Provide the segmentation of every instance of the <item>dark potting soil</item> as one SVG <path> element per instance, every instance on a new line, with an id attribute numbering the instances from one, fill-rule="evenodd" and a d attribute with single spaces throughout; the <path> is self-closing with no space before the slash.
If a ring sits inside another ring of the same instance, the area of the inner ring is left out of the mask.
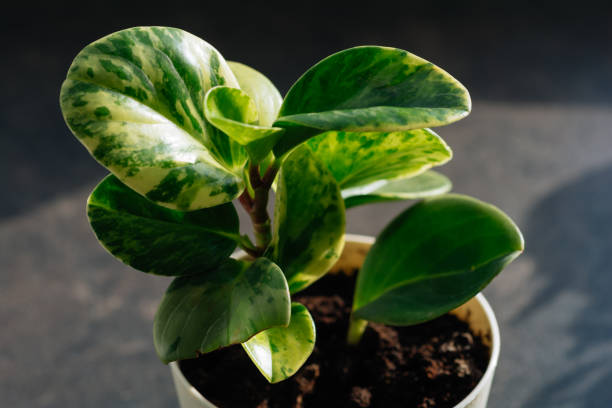
<path id="1" fill-rule="evenodd" d="M 233 346 L 206 354 L 196 359 L 182 361 L 179 366 L 188 380 L 210 401 L 221 408 L 252 408 L 395 407 L 435 408 L 452 407 L 468 395 L 484 374 L 489 357 L 489 348 L 482 343 L 481 339 L 470 331 L 466 323 L 451 315 L 446 315 L 426 323 L 409 327 L 392 327 L 370 323 L 358 347 L 347 347 L 346 340 L 354 279 L 342 274 L 328 275 L 293 299 L 306 305 L 315 319 L 317 334 L 315 349 L 303 367 L 290 379 L 272 385 L 265 380 L 240 346 Z"/>

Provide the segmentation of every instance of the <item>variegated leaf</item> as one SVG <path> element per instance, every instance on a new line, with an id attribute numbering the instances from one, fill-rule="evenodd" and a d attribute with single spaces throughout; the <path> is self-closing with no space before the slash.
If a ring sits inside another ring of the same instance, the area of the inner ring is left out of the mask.
<path id="1" fill-rule="evenodd" d="M 413 199 L 419 199 L 439 195 L 450 191 L 452 184 L 450 180 L 445 176 L 432 170 L 413 177 L 393 180 L 380 180 L 364 186 L 346 189 L 342 191 L 345 202 L 346 209 L 361 205 L 382 202 Z"/>
<path id="2" fill-rule="evenodd" d="M 389 47 L 363 46 L 345 50 L 329 56 L 308 70 L 292 87 L 286 96 L 275 125 L 286 128 L 286 132 L 274 149 L 276 155 L 281 155 L 310 137 L 327 130 L 390 132 L 440 126 L 459 120 L 468 114 L 472 106 L 468 92 L 457 80 L 441 69 L 429 62 L 403 50 Z"/>
<path id="3" fill-rule="evenodd" d="M 445 163 L 451 159 L 452 153 L 449 147 L 439 136 L 429 129 L 419 129 L 417 130 L 385 133 L 379 132 L 357 132 L 331 131 L 317 136 L 307 141 L 307 146 L 314 152 L 315 156 L 327 166 L 340 186 L 345 197 L 357 194 L 366 194 L 368 189 L 375 189 L 375 182 L 411 177 L 419 174 L 431 168 Z"/>
<path id="4" fill-rule="evenodd" d="M 136 269 L 153 274 L 175 276 L 201 274 L 215 267 L 229 257 L 239 239 L 239 223 L 236 211 L 231 202 L 214 207 L 190 212 L 171 210 L 157 205 L 136 193 L 122 183 L 114 176 L 110 175 L 99 184 L 89 197 L 87 209 L 90 223 L 99 241 L 109 252 L 122 261 Z"/>
<path id="5" fill-rule="evenodd" d="M 291 320 L 288 327 L 276 327 L 261 332 L 254 336 L 242 345 L 251 359 L 267 380 L 271 383 L 276 383 L 284 380 L 295 374 L 306 361 L 314 349 L 316 334 L 315 324 L 307 308 L 301 304 L 294 301 L 291 308 Z"/>
<path id="6" fill-rule="evenodd" d="M 278 112 L 282 103 L 282 97 L 277 89 L 269 79 L 256 70 L 248 66 L 238 62 L 228 61 L 229 66 L 235 75 L 242 90 L 246 92 L 253 100 L 256 106 L 259 118 L 259 126 L 271 127 L 278 115 Z"/>
<path id="7" fill-rule="evenodd" d="M 259 258 L 252 263 L 230 259 L 215 269 L 204 275 L 189 276 L 176 278 L 169 287 L 156 313 L 154 324 L 154 341 L 156 350 L 161 360 L 166 363 L 172 361 L 197 357 L 198 353 L 206 353 L 222 347 L 244 342 L 257 333 L 275 326 L 286 326 L 290 323 L 291 307 L 287 283 L 281 269 L 267 258 Z"/>
<path id="8" fill-rule="evenodd" d="M 329 171 L 313 154 L 306 146 L 301 146 L 289 155 L 283 163 L 277 179 L 275 210 L 273 229 L 273 238 L 270 249 L 272 259 L 281 267 L 287 278 L 292 294 L 306 287 L 325 274 L 338 258 L 344 245 L 345 210 L 343 200 L 338 185 Z"/>
<path id="9" fill-rule="evenodd" d="M 216 127 L 221 130 L 235 141 L 246 148 L 253 163 L 258 163 L 266 157 L 284 130 L 280 128 L 259 126 L 259 116 L 255 102 L 245 91 L 225 86 L 217 86 L 208 91 L 205 97 L 205 114 L 207 119 Z"/>
<path id="10" fill-rule="evenodd" d="M 228 202 L 239 195 L 244 187 L 241 171 L 246 159 L 244 148 L 233 142 L 207 122 L 203 115 L 204 94 L 211 88 L 218 85 L 238 86 L 238 82 L 222 57 L 213 47 L 197 37 L 178 29 L 162 27 L 138 27 L 117 32 L 98 40 L 84 48 L 73 61 L 61 90 L 60 101 L 65 120 L 72 131 L 96 159 L 132 189 L 163 206 L 184 210 L 193 210 Z"/>

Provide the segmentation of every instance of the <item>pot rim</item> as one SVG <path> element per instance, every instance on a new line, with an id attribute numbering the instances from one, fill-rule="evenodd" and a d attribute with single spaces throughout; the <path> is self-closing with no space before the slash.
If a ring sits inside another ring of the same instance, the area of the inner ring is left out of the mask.
<path id="1" fill-rule="evenodd" d="M 486 316 L 490 326 L 491 344 L 491 354 L 484 374 L 474 389 L 463 399 L 452 408 L 467 408 L 469 404 L 473 402 L 482 391 L 486 387 L 491 383 L 499 359 L 500 349 L 500 334 L 499 327 L 492 308 L 482 293 L 478 293 L 475 297 L 482 308 Z M 180 386 L 188 391 L 192 397 L 200 402 L 214 406 L 211 402 L 206 399 L 185 377 L 180 369 L 178 362 L 174 361 L 169 364 L 172 372 L 174 380 L 180 382 Z M 347 233 L 345 236 L 345 242 L 351 242 L 369 244 L 374 244 L 375 238 L 371 236 Z M 234 252 L 234 257 L 238 257 L 246 255 L 242 250 Z"/>

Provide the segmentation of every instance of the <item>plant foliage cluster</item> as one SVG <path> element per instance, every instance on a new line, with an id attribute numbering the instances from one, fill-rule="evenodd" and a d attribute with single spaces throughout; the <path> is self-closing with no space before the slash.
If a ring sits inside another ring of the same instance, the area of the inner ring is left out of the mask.
<path id="1" fill-rule="evenodd" d="M 263 74 L 243 64 L 227 61 L 208 43 L 182 30 L 164 27 L 137 27 L 113 33 L 85 47 L 76 57 L 61 88 L 61 106 L 66 123 L 77 138 L 111 174 L 96 187 L 88 201 L 88 218 L 99 241 L 114 257 L 143 272 L 175 277 L 161 302 L 154 321 L 154 346 L 163 363 L 187 358 L 239 343 L 269 382 L 278 382 L 294 374 L 313 351 L 316 327 L 308 310 L 290 297 L 315 282 L 331 268 L 343 250 L 346 208 L 382 201 L 420 199 L 386 227 L 370 251 L 357 280 L 348 343 L 357 343 L 368 321 L 407 326 L 435 318 L 470 299 L 523 250 L 522 236 L 512 221 L 497 208 L 467 196 L 447 194 L 452 184 L 445 176 L 430 169 L 451 160 L 451 148 L 430 128 L 445 125 L 465 117 L 472 108 L 468 92 L 458 81 L 436 66 L 401 49 L 373 46 L 350 48 L 323 59 L 299 78 L 284 98 Z M 251 217 L 255 240 L 240 234 L 235 204 L 242 205 Z M 271 188 L 275 190 L 273 223 L 266 209 Z M 237 247 L 252 256 L 247 260 L 230 258 Z"/>

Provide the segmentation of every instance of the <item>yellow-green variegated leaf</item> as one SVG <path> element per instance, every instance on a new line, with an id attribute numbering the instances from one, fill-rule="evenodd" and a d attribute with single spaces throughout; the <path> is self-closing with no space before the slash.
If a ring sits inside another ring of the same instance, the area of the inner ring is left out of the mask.
<path id="1" fill-rule="evenodd" d="M 235 75 L 242 90 L 246 92 L 253 100 L 256 106 L 259 118 L 259 125 L 269 127 L 271 127 L 278 115 L 278 112 L 282 103 L 282 97 L 277 89 L 269 79 L 256 70 L 248 66 L 238 62 L 228 61 L 229 66 Z"/>
<path id="2" fill-rule="evenodd" d="M 115 176 L 109 175 L 99 184 L 89 197 L 87 208 L 90 223 L 100 243 L 114 256 L 136 269 L 153 274 L 173 276 L 201 274 L 215 267 L 227 258 L 236 247 L 236 241 L 240 239 L 238 217 L 232 202 L 213 207 L 189 212 L 182 212 L 162 207 L 141 196 L 123 184 Z"/>
<path id="3" fill-rule="evenodd" d="M 275 213 L 273 228 L 273 237 L 270 249 L 272 259 L 281 267 L 287 278 L 292 294 L 306 287 L 325 274 L 333 265 L 341 253 L 344 243 L 345 213 L 344 203 L 338 185 L 330 172 L 313 154 L 306 146 L 301 146 L 291 153 L 284 161 L 277 179 Z"/>
<path id="4" fill-rule="evenodd" d="M 380 180 L 364 186 L 351 188 L 342 191 L 345 202 L 346 209 L 361 205 L 382 202 L 424 198 L 439 195 L 450 191 L 452 184 L 450 180 L 444 175 L 432 170 L 413 177 L 393 180 Z"/>
<path id="5" fill-rule="evenodd" d="M 275 125 L 286 128 L 286 132 L 275 148 L 275 154 L 281 155 L 308 138 L 327 130 L 392 132 L 445 125 L 465 117 L 472 107 L 468 91 L 453 77 L 435 65 L 402 49 L 374 46 L 363 46 L 345 50 L 327 57 L 308 70 L 292 87 L 286 96 Z"/>
<path id="6" fill-rule="evenodd" d="M 164 27 L 138 27 L 117 32 L 96 41 L 84 48 L 73 61 L 61 90 L 60 101 L 65 121 L 74 134 L 98 161 L 132 189 L 163 206 L 176 209 L 189 210 L 215 206 L 230 201 L 241 193 L 244 187 L 241 171 L 246 160 L 245 149 L 229 139 L 205 120 L 203 110 L 204 95 L 209 89 L 217 85 L 238 86 L 238 82 L 221 55 L 206 42 L 182 30 Z"/>
<path id="7" fill-rule="evenodd" d="M 287 283 L 283 274 L 279 267 L 266 258 L 259 258 L 252 263 L 230 259 L 205 275 L 188 276 L 176 278 L 169 287 L 156 313 L 154 324 L 154 341 L 156 350 L 161 360 L 166 363 L 172 361 L 196 357 L 200 353 L 205 353 L 223 347 L 244 342 L 259 332 L 278 326 L 286 326 L 290 323 L 291 305 Z"/>
<path id="8" fill-rule="evenodd" d="M 259 164 L 270 152 L 273 146 L 284 131 L 283 129 L 258 125 L 259 117 L 256 104 L 252 98 L 243 90 L 224 86 L 220 86 L 210 89 L 205 97 L 205 103 L 204 108 L 206 117 L 212 124 L 230 137 L 239 144 L 245 146 L 252 161 Z"/>
<path id="9" fill-rule="evenodd" d="M 311 315 L 305 306 L 293 301 L 291 309 L 291 320 L 288 327 L 276 327 L 261 332 L 254 336 L 242 345 L 245 350 L 258 369 L 270 383 L 276 383 L 284 380 L 295 374 L 306 361 L 314 349 L 316 334 L 315 324 Z"/>
<path id="10" fill-rule="evenodd" d="M 332 131 L 321 134 L 308 140 L 306 144 L 314 153 L 317 158 L 326 165 L 340 186 L 344 197 L 367 194 L 388 181 L 398 179 L 405 179 L 422 173 L 434 166 L 442 165 L 451 159 L 452 153 L 449 147 L 439 136 L 429 129 L 419 129 L 410 131 L 388 132 L 354 132 Z"/>

